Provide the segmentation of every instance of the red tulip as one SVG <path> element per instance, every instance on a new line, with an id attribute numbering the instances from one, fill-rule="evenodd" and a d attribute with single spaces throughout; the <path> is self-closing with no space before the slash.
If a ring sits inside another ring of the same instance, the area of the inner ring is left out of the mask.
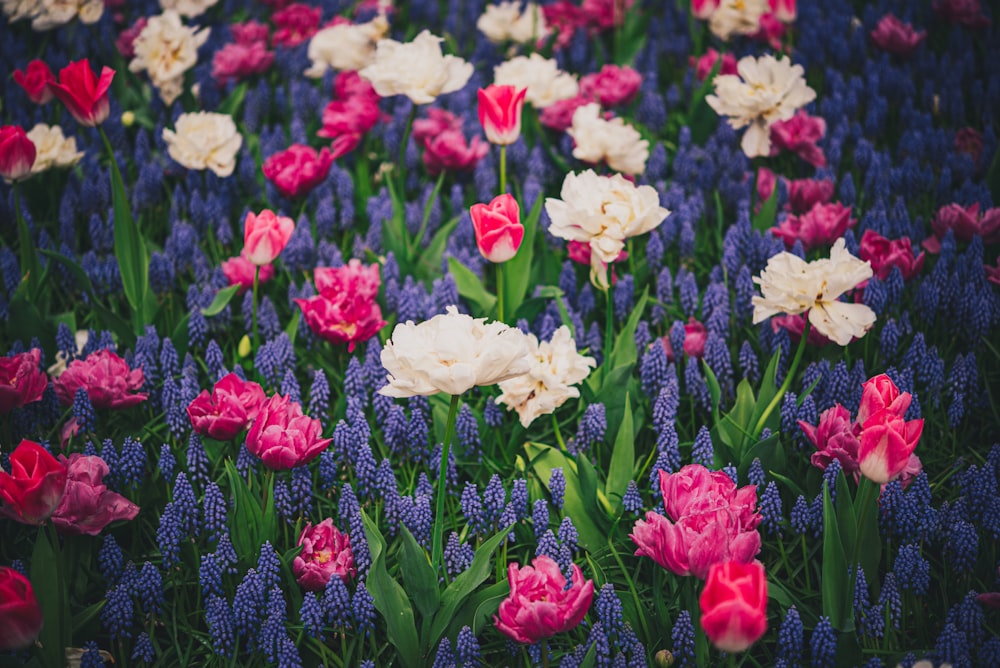
<path id="1" fill-rule="evenodd" d="M 747 564 L 732 562 L 713 565 L 709 571 L 705 587 L 699 598 L 701 613 L 701 624 L 709 640 L 720 650 L 731 653 L 740 652 L 747 649 L 763 635 L 767 627 L 767 584 L 764 567 L 758 560 Z"/>
<path id="2" fill-rule="evenodd" d="M 505 193 L 493 199 L 488 205 L 479 203 L 472 206 L 470 212 L 478 247 L 484 258 L 493 263 L 506 262 L 515 256 L 523 240 L 524 228 L 520 221 L 518 202 L 509 194 Z"/>
<path id="3" fill-rule="evenodd" d="M 94 75 L 88 59 L 72 62 L 60 71 L 59 81 L 50 83 L 53 92 L 65 105 L 79 124 L 89 127 L 94 127 L 102 123 L 108 116 L 110 109 L 108 93 L 115 71 L 107 66 L 103 67 L 99 78 Z"/>
<path id="4" fill-rule="evenodd" d="M 534 559 L 531 566 L 522 567 L 516 563 L 510 564 L 508 570 L 510 594 L 499 606 L 498 615 L 494 617 L 494 624 L 505 636 L 519 643 L 534 644 L 540 640 L 575 628 L 587 613 L 593 598 L 594 581 L 584 579 L 579 566 L 571 564 L 571 585 L 567 588 L 567 582 L 557 563 L 548 556 L 539 556 Z"/>
<path id="5" fill-rule="evenodd" d="M 488 141 L 498 145 L 508 145 L 514 143 L 520 135 L 522 111 L 527 90 L 525 87 L 520 89 L 510 85 L 492 85 L 484 89 L 478 89 L 478 115 Z"/>
<path id="6" fill-rule="evenodd" d="M 275 260 L 287 244 L 294 230 L 295 225 L 291 218 L 276 215 L 272 210 L 264 210 L 259 215 L 249 211 L 245 220 L 244 241 L 246 257 L 253 265 L 261 266 L 269 264 Z"/>
<path id="7" fill-rule="evenodd" d="M 311 591 L 323 590 L 334 575 L 345 581 L 356 574 L 349 536 L 340 532 L 334 525 L 332 519 L 327 518 L 317 525 L 307 523 L 300 536 L 297 544 L 303 547 L 303 551 L 293 560 L 293 572 L 298 583 L 305 589 Z"/>
<path id="8" fill-rule="evenodd" d="M 54 94 L 49 84 L 56 81 L 55 77 L 49 67 L 44 61 L 35 59 L 29 62 L 24 71 L 16 69 L 13 74 L 14 81 L 23 88 L 32 102 L 40 105 L 48 103 L 53 98 Z"/>
<path id="9" fill-rule="evenodd" d="M 41 399 L 48 382 L 46 374 L 39 369 L 40 361 L 40 349 L 35 349 L 9 357 L 0 357 L 0 414 L 8 413 L 12 410 Z"/>
<path id="10" fill-rule="evenodd" d="M 29 580 L 13 568 L 0 567 L 0 652 L 6 652 L 27 647 L 38 637 L 43 625 L 43 617 L 42 612 Z"/>
<path id="11" fill-rule="evenodd" d="M 36 156 L 36 148 L 21 126 L 0 126 L 0 176 L 8 182 L 20 180 L 30 175 Z"/>
<path id="12" fill-rule="evenodd" d="M 67 479 L 67 471 L 65 466 L 39 444 L 23 439 L 10 455 L 11 473 L 0 470 L 0 514 L 25 524 L 40 525 L 51 516 L 63 496 Z"/>
<path id="13" fill-rule="evenodd" d="M 216 382 L 210 394 L 207 390 L 202 391 L 187 407 L 187 413 L 196 433 L 218 440 L 230 440 L 245 429 L 257 416 L 261 406 L 265 399 L 265 392 L 259 384 L 242 380 L 236 373 L 230 373 Z"/>
<path id="14" fill-rule="evenodd" d="M 280 395 L 274 395 L 263 405 L 246 438 L 246 447 L 253 454 L 260 458 L 267 467 L 276 470 L 287 470 L 310 462 L 329 446 L 332 439 L 320 439 L 322 428 L 320 421 L 304 415 L 300 404 Z"/>

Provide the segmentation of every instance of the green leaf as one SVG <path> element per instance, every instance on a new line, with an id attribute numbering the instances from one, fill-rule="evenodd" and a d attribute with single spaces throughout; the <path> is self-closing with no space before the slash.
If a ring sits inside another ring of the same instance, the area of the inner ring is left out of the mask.
<path id="1" fill-rule="evenodd" d="M 627 10 L 624 14 L 624 21 L 614 36 L 614 62 L 619 65 L 631 64 L 635 57 L 644 46 L 649 36 L 648 18 L 641 12 Z"/>
<path id="2" fill-rule="evenodd" d="M 522 221 L 525 229 L 523 239 L 518 251 L 514 257 L 506 263 L 504 274 L 505 280 L 505 313 L 515 313 L 525 298 L 532 283 L 531 278 L 533 263 L 534 243 L 539 219 L 544 201 L 543 197 L 539 196 L 534 203 L 528 216 Z"/>
<path id="3" fill-rule="evenodd" d="M 477 637 L 492 625 L 492 617 L 497 611 L 501 602 L 509 595 L 510 589 L 508 580 L 504 580 L 495 583 L 478 591 L 471 595 L 455 616 L 450 628 L 453 629 L 468 625 Z"/>
<path id="4" fill-rule="evenodd" d="M 56 668 L 65 664 L 64 655 L 64 648 L 69 646 L 69 636 L 72 630 L 68 626 L 69 608 L 65 577 L 59 561 L 59 554 L 51 543 L 49 533 L 45 527 L 39 527 L 30 562 L 30 581 L 43 615 L 43 626 L 38 639 L 42 646 L 40 654 L 45 665 L 50 668 Z"/>
<path id="5" fill-rule="evenodd" d="M 635 343 L 635 331 L 643 313 L 648 295 L 648 287 L 643 290 L 625 325 L 617 335 L 610 357 L 611 362 L 607 368 L 615 369 L 623 365 L 637 363 L 638 353 Z"/>
<path id="6" fill-rule="evenodd" d="M 201 309 L 202 314 L 206 317 L 211 317 L 220 313 L 231 300 L 238 291 L 241 286 L 237 284 L 219 290 L 215 296 L 212 302 L 208 307 Z"/>
<path id="7" fill-rule="evenodd" d="M 426 552 L 418 543 L 407 528 L 403 525 L 401 547 L 397 556 L 406 590 L 413 600 L 420 614 L 426 618 L 433 614 L 439 608 L 440 598 L 437 579 Z"/>
<path id="8" fill-rule="evenodd" d="M 229 532 L 237 554 L 244 555 L 251 554 L 260 547 L 262 541 L 258 540 L 261 523 L 262 515 L 258 499 L 251 494 L 246 482 L 240 475 L 232 459 L 226 458 L 225 463 L 226 472 L 229 482 L 229 488 L 234 502 L 233 513 L 234 526 L 241 530 Z"/>
<path id="9" fill-rule="evenodd" d="M 371 557 L 371 564 L 366 581 L 366 586 L 373 599 L 375 607 L 385 619 L 388 639 L 396 647 L 398 656 L 403 665 L 415 668 L 423 664 L 414 618 L 413 609 L 401 585 L 389 575 L 385 562 L 386 543 L 378 528 L 365 512 L 361 511 L 363 523 Z"/>
<path id="10" fill-rule="evenodd" d="M 880 491 L 878 485 L 862 476 L 853 508 L 853 513 L 857 521 L 857 553 L 859 563 L 866 574 L 878 573 L 882 547 L 882 541 L 878 527 L 878 499 Z M 845 477 L 841 486 L 839 478 L 837 490 L 838 498 L 849 499 L 846 495 L 847 485 Z M 874 582 L 878 586 L 876 578 L 870 577 L 868 582 Z M 862 493 L 867 486 L 867 491 Z"/>
<path id="11" fill-rule="evenodd" d="M 572 517 L 579 536 L 579 544 L 592 553 L 605 546 L 607 533 L 598 524 L 603 513 L 598 513 L 598 505 L 596 501 L 596 483 L 593 487 L 591 496 L 585 496 L 577 472 L 577 464 L 557 449 L 541 443 L 527 442 L 525 448 L 530 464 L 547 489 L 553 468 L 562 468 L 566 484 L 563 509 L 564 515 Z"/>
<path id="12" fill-rule="evenodd" d="M 730 448 L 733 460 L 740 466 L 747 457 L 744 456 L 744 449 L 752 435 L 754 425 L 753 418 L 757 403 L 748 380 L 744 379 L 737 386 L 736 399 L 731 410 L 722 416 L 716 425 L 716 432 L 721 442 Z"/>
<path id="13" fill-rule="evenodd" d="M 248 86 L 248 82 L 243 82 L 236 86 L 226 99 L 221 102 L 217 110 L 218 113 L 234 116 L 242 105 L 246 97 Z"/>
<path id="14" fill-rule="evenodd" d="M 475 303 L 481 313 L 488 313 L 492 312 L 496 303 L 496 296 L 487 291 L 479 277 L 453 256 L 448 258 L 449 270 L 455 280 L 458 291 L 462 297 Z"/>
<path id="15" fill-rule="evenodd" d="M 692 141 L 698 145 L 703 145 L 712 131 L 717 127 L 719 115 L 708 104 L 705 99 L 710 90 L 714 88 L 714 80 L 721 68 L 722 59 L 719 58 L 708 75 L 697 89 L 693 93 L 687 116 L 687 124 L 690 128 Z"/>
<path id="16" fill-rule="evenodd" d="M 762 203 L 760 210 L 753 216 L 752 224 L 754 229 L 765 231 L 774 226 L 776 218 L 778 188 L 776 183 L 771 195 Z"/>
<path id="17" fill-rule="evenodd" d="M 451 237 L 460 220 L 456 217 L 443 225 L 437 230 L 426 247 L 421 252 L 417 260 L 417 275 L 422 278 L 437 276 L 440 269 L 442 257 L 448 241 Z"/>
<path id="18" fill-rule="evenodd" d="M 638 389 L 632 377 L 634 364 L 626 364 L 613 369 L 611 373 L 604 378 L 600 390 L 593 397 L 593 401 L 604 404 L 606 409 L 606 420 L 609 433 L 617 433 L 623 418 L 625 396 L 633 387 Z M 591 377 L 599 376 L 600 374 L 591 373 Z M 635 390 L 633 394 L 639 394 Z"/>
<path id="19" fill-rule="evenodd" d="M 778 363 L 781 352 L 779 348 L 771 358 L 761 380 L 761 386 L 757 396 L 752 418 L 750 424 L 756 426 L 767 407 L 778 392 L 779 385 L 776 381 Z M 772 432 L 778 431 L 780 415 L 780 410 L 773 410 L 764 426 L 770 428 Z"/>
<path id="20" fill-rule="evenodd" d="M 821 585 L 823 614 L 829 618 L 834 628 L 841 631 L 849 631 L 853 629 L 853 615 L 849 614 L 847 603 L 853 592 L 849 592 L 849 576 L 847 559 L 842 541 L 837 514 L 832 502 L 828 488 L 823 485 L 823 505 L 824 517 L 822 579 Z M 841 500 L 842 505 L 847 500 Z"/>
<path id="21" fill-rule="evenodd" d="M 613 511 L 613 518 L 620 516 L 622 509 L 622 501 L 628 485 L 632 478 L 635 463 L 633 423 L 632 413 L 628 394 L 626 394 L 623 418 L 616 437 L 605 487 L 605 493 Z"/>

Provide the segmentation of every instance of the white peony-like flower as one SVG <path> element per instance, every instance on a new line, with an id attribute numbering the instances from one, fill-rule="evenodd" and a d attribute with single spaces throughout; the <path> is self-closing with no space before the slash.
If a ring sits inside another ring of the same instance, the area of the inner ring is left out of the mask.
<path id="1" fill-rule="evenodd" d="M 649 155 L 649 144 L 634 127 L 628 125 L 620 118 L 604 119 L 601 114 L 601 107 L 596 103 L 589 103 L 576 109 L 573 115 L 572 126 L 566 130 L 576 143 L 572 155 L 582 161 L 594 164 L 605 162 L 611 169 L 626 174 L 637 175 L 644 172 Z"/>
<path id="2" fill-rule="evenodd" d="M 416 105 L 431 103 L 440 95 L 456 91 L 465 86 L 473 72 L 473 65 L 459 57 L 442 54 L 440 44 L 444 40 L 424 29 L 412 42 L 404 43 L 389 39 L 382 39 L 377 42 L 374 61 L 359 71 L 360 75 L 369 81 L 380 96 L 406 95 Z"/>
<path id="3" fill-rule="evenodd" d="M 770 153 L 770 126 L 777 121 L 790 119 L 799 108 L 814 100 L 817 94 L 808 85 L 803 77 L 804 71 L 801 65 L 792 65 L 788 56 L 783 56 L 780 60 L 769 54 L 758 58 L 751 56 L 744 57 L 737 64 L 738 75 L 717 75 L 714 80 L 715 94 L 706 96 L 706 101 L 719 115 L 728 116 L 728 122 L 735 130 L 749 125 L 741 141 L 742 148 L 747 157 L 766 156 Z"/>
<path id="4" fill-rule="evenodd" d="M 65 137 L 61 127 L 57 125 L 51 126 L 39 122 L 26 135 L 36 147 L 36 157 L 31 169 L 32 174 L 41 173 L 53 167 L 68 167 L 77 163 L 84 156 L 83 152 L 78 152 L 75 137 Z"/>
<path id="5" fill-rule="evenodd" d="M 64 25 L 78 17 L 83 24 L 92 24 L 97 22 L 103 14 L 104 8 L 104 0 L 41 0 L 36 6 L 32 21 L 32 28 L 37 31 L 42 31 L 52 29 Z"/>
<path id="6" fill-rule="evenodd" d="M 184 74 L 198 62 L 198 48 L 207 40 L 210 31 L 208 27 L 196 31 L 194 27 L 183 26 L 179 13 L 169 10 L 160 15 L 151 17 L 134 42 L 135 56 L 129 64 L 129 70 L 133 72 L 146 71 L 165 104 L 170 105 L 182 93 Z"/>
<path id="7" fill-rule="evenodd" d="M 540 343 L 533 334 L 527 335 L 530 347 L 531 366 L 527 373 L 499 383 L 502 394 L 495 400 L 517 412 L 522 425 L 527 428 L 538 416 L 552 413 L 569 399 L 580 397 L 579 390 L 573 386 L 582 382 L 596 365 L 595 359 L 578 353 L 568 327 L 564 325 L 557 329 L 549 341 Z"/>
<path id="8" fill-rule="evenodd" d="M 388 31 L 388 23 L 384 15 L 379 14 L 369 22 L 361 24 L 342 23 L 324 28 L 316 33 L 309 42 L 307 54 L 312 64 L 304 73 L 308 77 L 319 78 L 329 69 L 348 71 L 360 70 L 373 62 L 375 54 L 375 45 Z"/>
<path id="9" fill-rule="evenodd" d="M 760 285 L 762 296 L 753 296 L 752 301 L 754 308 L 753 323 L 757 324 L 778 313 L 797 315 L 808 311 L 808 320 L 817 331 L 844 347 L 854 338 L 860 338 L 875 322 L 876 314 L 866 305 L 839 301 L 840 296 L 873 276 L 870 262 L 857 259 L 846 250 L 844 238 L 840 238 L 832 246 L 830 257 L 808 262 L 789 252 L 782 252 L 772 256 L 759 277 L 754 277 L 753 281 Z"/>
<path id="10" fill-rule="evenodd" d="M 572 98 L 578 94 L 579 85 L 575 76 L 559 69 L 555 60 L 545 58 L 536 52 L 528 56 L 518 56 L 498 65 L 494 69 L 494 85 L 508 85 L 527 89 L 526 100 L 537 109 L 543 109 L 561 100 Z"/>
<path id="11" fill-rule="evenodd" d="M 427 396 L 441 392 L 452 395 L 460 395 L 475 386 L 491 385 L 526 373 L 532 364 L 528 339 L 521 331 L 499 322 L 486 323 L 485 318 L 476 319 L 458 312 L 456 306 L 448 306 L 445 312 L 419 324 L 409 321 L 404 324 L 397 324 L 381 353 L 381 361 L 388 373 L 389 384 L 378 390 L 381 394 L 393 397 Z"/>
<path id="12" fill-rule="evenodd" d="M 30 18 L 38 14 L 41 10 L 42 5 L 41 0 L 2 0 L 2 9 L 9 23 L 12 23 Z"/>
<path id="13" fill-rule="evenodd" d="M 164 11 L 172 10 L 176 12 L 180 15 L 188 18 L 199 16 L 205 12 L 209 8 L 217 4 L 219 0 L 159 0 L 160 7 Z"/>
<path id="14" fill-rule="evenodd" d="M 231 116 L 225 114 L 209 112 L 193 112 L 180 115 L 175 124 L 175 130 L 163 129 L 163 137 L 167 145 L 169 155 L 177 162 L 188 169 L 201 170 L 209 169 L 221 177 L 231 176 L 235 168 L 236 156 L 242 145 L 243 140 Z"/>
<path id="15" fill-rule="evenodd" d="M 499 44 L 509 41 L 519 44 L 523 44 L 543 39 L 548 35 L 549 31 L 539 5 L 532 2 L 526 3 L 522 12 L 520 1 L 506 0 L 497 4 L 486 5 L 484 12 L 477 21 L 477 27 L 492 43 Z"/>
<path id="16" fill-rule="evenodd" d="M 760 28 L 760 18 L 771 10 L 767 0 L 722 0 L 712 13 L 709 19 L 709 30 L 722 41 L 728 41 L 733 35 L 750 35 L 756 33 Z"/>
<path id="17" fill-rule="evenodd" d="M 647 185 L 637 186 L 619 174 L 608 176 L 598 175 L 590 169 L 578 174 L 570 173 L 565 176 L 560 199 L 546 198 L 545 209 L 551 221 L 549 229 L 551 235 L 571 241 L 589 242 L 591 251 L 591 281 L 603 290 L 608 288 L 606 265 L 614 261 L 624 249 L 626 239 L 651 231 L 661 224 L 671 212 L 659 205 L 659 196 L 654 188 Z"/>

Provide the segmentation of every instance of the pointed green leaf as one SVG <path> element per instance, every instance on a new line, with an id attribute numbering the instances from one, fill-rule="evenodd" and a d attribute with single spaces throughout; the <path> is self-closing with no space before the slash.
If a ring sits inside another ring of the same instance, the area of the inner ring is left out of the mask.
<path id="1" fill-rule="evenodd" d="M 635 464 L 633 422 L 629 398 L 626 393 L 623 419 L 619 428 L 612 453 L 605 489 L 605 493 L 616 517 L 620 516 L 622 509 L 622 501 L 628 484 L 632 479 Z"/>
<path id="2" fill-rule="evenodd" d="M 603 513 L 599 513 L 596 498 L 596 483 L 592 488 L 590 497 L 585 496 L 577 472 L 577 463 L 568 458 L 556 448 L 540 443 L 529 442 L 524 445 L 531 466 L 547 489 L 553 468 L 562 468 L 566 484 L 563 511 L 565 515 L 571 517 L 578 532 L 580 545 L 591 552 L 595 552 L 603 547 L 606 541 L 606 532 L 597 525 Z"/>
<path id="3" fill-rule="evenodd" d="M 237 284 L 222 289 L 217 292 L 212 302 L 208 307 L 201 309 L 202 314 L 206 317 L 213 317 L 221 312 L 239 290 L 241 286 Z"/>
<path id="4" fill-rule="evenodd" d="M 611 362 L 607 368 L 614 369 L 623 365 L 637 363 L 638 353 L 635 343 L 635 331 L 644 311 L 648 296 L 648 287 L 643 290 L 624 327 L 616 336 L 614 345 L 610 356 Z"/>
<path id="5" fill-rule="evenodd" d="M 760 210 L 753 216 L 753 228 L 761 231 L 765 231 L 773 226 L 776 220 L 778 188 L 776 183 L 771 195 L 762 203 Z"/>
<path id="6" fill-rule="evenodd" d="M 505 280 L 505 311 L 509 313 L 515 313 L 525 299 L 532 283 L 531 279 L 533 266 L 534 245 L 538 223 L 544 201 L 543 197 L 539 195 L 533 205 L 527 217 L 523 219 L 524 237 L 516 255 L 506 263 L 504 274 Z"/>
<path id="7" fill-rule="evenodd" d="M 823 489 L 823 504 L 824 518 L 822 580 L 821 585 L 823 614 L 829 618 L 834 628 L 843 631 L 849 631 L 853 626 L 853 615 L 849 614 L 847 603 L 853 592 L 849 592 L 849 578 L 847 558 L 841 540 L 841 534 L 836 513 L 828 489 L 824 484 Z"/>
<path id="8" fill-rule="evenodd" d="M 234 88 L 227 98 L 221 102 L 217 110 L 218 113 L 234 116 L 243 104 L 247 93 L 248 86 L 248 82 L 242 82 Z"/>
<path id="9" fill-rule="evenodd" d="M 449 271 L 455 280 L 459 294 L 476 305 L 480 312 L 484 314 L 492 312 L 496 303 L 496 296 L 487 291 L 480 278 L 463 264 L 456 257 L 448 257 Z"/>
<path id="10" fill-rule="evenodd" d="M 244 555 L 252 554 L 254 550 L 258 549 L 262 541 L 257 540 L 261 523 L 261 512 L 258 500 L 252 496 L 246 483 L 236 468 L 232 459 L 225 459 L 225 466 L 226 472 L 229 483 L 229 489 L 233 499 L 233 526 L 240 527 L 239 531 L 229 532 L 237 554 Z"/>
<path id="11" fill-rule="evenodd" d="M 59 554 L 50 541 L 49 533 L 45 527 L 39 527 L 30 564 L 30 581 L 43 615 L 43 626 L 38 639 L 42 646 L 40 653 L 47 667 L 54 668 L 65 665 L 64 648 L 69 646 L 68 637 L 72 630 L 66 626 L 69 621 L 69 610 L 65 577 L 59 562 Z"/>
<path id="12" fill-rule="evenodd" d="M 437 580 L 426 551 L 420 546 L 407 528 L 403 525 L 402 530 L 401 548 L 397 556 L 406 590 L 413 600 L 420 614 L 426 618 L 433 614 L 439 608 L 440 596 Z"/>

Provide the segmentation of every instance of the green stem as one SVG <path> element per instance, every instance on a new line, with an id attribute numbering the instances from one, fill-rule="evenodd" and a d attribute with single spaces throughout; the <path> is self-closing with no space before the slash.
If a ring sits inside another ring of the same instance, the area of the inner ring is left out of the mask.
<path id="1" fill-rule="evenodd" d="M 496 273 L 497 309 L 498 309 L 498 319 L 501 323 L 505 321 L 504 302 L 504 262 L 495 263 Z"/>
<path id="2" fill-rule="evenodd" d="M 554 411 L 551 416 L 555 436 L 558 443 L 562 452 L 567 453 L 569 452 L 562 436 L 558 420 Z"/>
<path id="3" fill-rule="evenodd" d="M 425 204 L 423 214 L 421 225 L 417 233 L 408 245 L 408 256 L 412 260 L 417 254 L 428 224 L 430 215 L 434 202 L 438 199 L 446 173 L 443 169 L 438 177 L 433 190 L 429 198 Z"/>
<path id="4" fill-rule="evenodd" d="M 16 180 L 13 184 L 13 196 L 20 243 L 21 265 L 21 270 L 27 277 L 29 299 L 33 301 L 37 298 L 37 289 L 40 278 L 40 272 L 38 264 L 38 258 L 32 238 L 23 215 L 20 197 L 19 184 Z"/>
<path id="5" fill-rule="evenodd" d="M 252 310 L 253 332 L 253 346 L 255 352 L 259 347 L 259 339 L 257 319 L 258 288 L 260 271 L 260 266 L 256 266 L 252 292 Z"/>
<path id="6" fill-rule="evenodd" d="M 436 575 L 443 572 L 442 558 L 443 550 L 443 538 L 447 473 L 448 460 L 451 441 L 453 437 L 461 395 L 452 395 L 447 420 L 444 440 L 442 446 L 436 497 L 436 511 L 434 521 L 432 543 L 432 566 Z"/>
<path id="7" fill-rule="evenodd" d="M 400 147 L 397 165 L 399 176 L 399 191 L 402 198 L 405 199 L 405 173 L 406 169 L 405 165 L 406 149 L 412 130 L 413 123 L 416 117 L 417 111 L 417 105 L 414 104 L 411 108 L 406 124 Z"/>
<path id="8" fill-rule="evenodd" d="M 786 373 L 786 376 L 781 386 L 775 395 L 768 404 L 754 428 L 753 433 L 753 438 L 754 442 L 758 441 L 765 424 L 773 411 L 777 407 L 789 388 L 796 371 L 799 365 L 805 349 L 810 329 L 810 323 L 806 318 L 804 328 L 794 357 L 792 363 Z"/>
<path id="9" fill-rule="evenodd" d="M 500 184 L 499 191 L 501 195 L 506 193 L 506 145 L 501 145 L 500 148 L 499 186 Z"/>

